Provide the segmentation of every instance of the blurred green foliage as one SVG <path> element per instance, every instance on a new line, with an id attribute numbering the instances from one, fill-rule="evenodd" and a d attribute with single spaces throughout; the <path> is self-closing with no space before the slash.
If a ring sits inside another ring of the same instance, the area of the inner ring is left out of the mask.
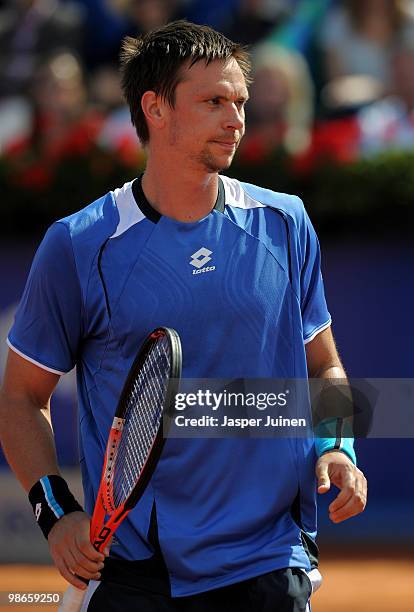
<path id="1" fill-rule="evenodd" d="M 393 230 L 412 234 L 414 218 L 414 153 L 388 153 L 346 164 L 337 164 L 326 160 L 305 171 L 297 167 L 296 162 L 281 152 L 276 151 L 264 159 L 247 163 L 240 159 L 235 160 L 227 175 L 277 191 L 292 193 L 301 197 L 318 231 L 323 233 L 386 232 Z M 67 156 L 53 165 L 53 169 L 44 167 L 39 164 L 17 163 L 12 158 L 0 157 L 0 231 L 3 236 L 37 236 L 42 234 L 50 223 L 81 208 L 110 190 L 121 185 L 142 171 L 145 161 L 142 155 L 127 163 L 114 153 L 96 147 L 85 155 Z"/>
<path id="2" fill-rule="evenodd" d="M 362 159 L 349 163 L 335 163 L 325 159 L 306 171 L 298 170 L 295 161 L 276 152 L 259 164 L 246 166 L 236 162 L 229 174 L 237 178 L 275 190 L 298 195 L 302 198 L 314 224 L 321 233 L 337 234 L 342 233 L 352 234 L 357 232 L 368 233 L 385 233 L 391 230 L 413 234 L 414 228 L 414 151 L 412 152 L 388 152 L 369 159 Z"/>

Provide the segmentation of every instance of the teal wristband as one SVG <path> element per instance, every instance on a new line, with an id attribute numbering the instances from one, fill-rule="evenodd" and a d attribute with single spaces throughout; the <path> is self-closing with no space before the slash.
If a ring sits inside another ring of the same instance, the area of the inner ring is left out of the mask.
<path id="1" fill-rule="evenodd" d="M 339 441 L 335 438 L 315 438 L 315 444 L 316 450 L 318 457 L 327 452 L 332 451 L 339 451 L 343 452 L 350 458 L 354 465 L 356 465 L 356 456 L 354 448 L 354 440 L 349 438 L 342 438 L 339 447 L 337 443 Z"/>
<path id="2" fill-rule="evenodd" d="M 327 452 L 332 451 L 339 451 L 344 452 L 356 466 L 357 462 L 354 447 L 354 440 L 350 424 L 342 419 L 333 418 L 324 420 L 316 427 L 315 434 L 315 447 L 318 457 Z"/>

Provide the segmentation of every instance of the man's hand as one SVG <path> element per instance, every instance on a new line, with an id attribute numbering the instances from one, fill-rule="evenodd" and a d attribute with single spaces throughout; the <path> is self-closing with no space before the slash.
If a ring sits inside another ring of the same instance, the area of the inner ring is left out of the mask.
<path id="1" fill-rule="evenodd" d="M 87 585 L 75 576 L 80 576 L 88 580 L 100 580 L 100 571 L 104 565 L 105 555 L 95 550 L 90 541 L 90 518 L 85 512 L 72 512 L 60 518 L 52 528 L 48 536 L 48 541 L 51 554 L 56 566 L 61 574 L 69 583 L 78 588 L 85 589 Z M 106 555 L 110 552 L 106 550 Z"/>
<path id="2" fill-rule="evenodd" d="M 329 506 L 329 517 L 335 524 L 343 521 L 362 512 L 366 506 L 367 498 L 367 482 L 363 473 L 356 467 L 345 453 L 338 451 L 333 451 L 323 454 L 318 460 L 316 466 L 316 475 L 318 479 L 318 493 L 323 494 L 329 490 L 332 483 L 340 489 L 340 493 Z"/>

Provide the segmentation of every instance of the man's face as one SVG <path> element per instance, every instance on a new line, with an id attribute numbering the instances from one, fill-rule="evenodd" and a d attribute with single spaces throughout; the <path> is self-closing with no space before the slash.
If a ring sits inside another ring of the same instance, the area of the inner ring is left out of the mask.
<path id="1" fill-rule="evenodd" d="M 203 61 L 199 61 L 189 69 L 184 66 L 182 74 L 183 80 L 177 85 L 175 93 L 175 107 L 168 110 L 166 129 L 169 147 L 174 149 L 174 154 L 198 167 L 211 173 L 220 171 L 229 167 L 239 143 L 244 133 L 244 105 L 248 97 L 248 92 L 243 74 L 236 60 L 232 58 L 225 62 L 220 60 L 214 61 L 207 66 Z"/>

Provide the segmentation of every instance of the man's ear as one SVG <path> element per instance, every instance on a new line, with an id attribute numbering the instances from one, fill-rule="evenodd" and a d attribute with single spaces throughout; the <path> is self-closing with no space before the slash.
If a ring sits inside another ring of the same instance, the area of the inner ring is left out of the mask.
<path id="1" fill-rule="evenodd" d="M 149 128 L 160 129 L 164 127 L 165 123 L 166 102 L 153 91 L 146 91 L 141 98 L 141 106 Z"/>

